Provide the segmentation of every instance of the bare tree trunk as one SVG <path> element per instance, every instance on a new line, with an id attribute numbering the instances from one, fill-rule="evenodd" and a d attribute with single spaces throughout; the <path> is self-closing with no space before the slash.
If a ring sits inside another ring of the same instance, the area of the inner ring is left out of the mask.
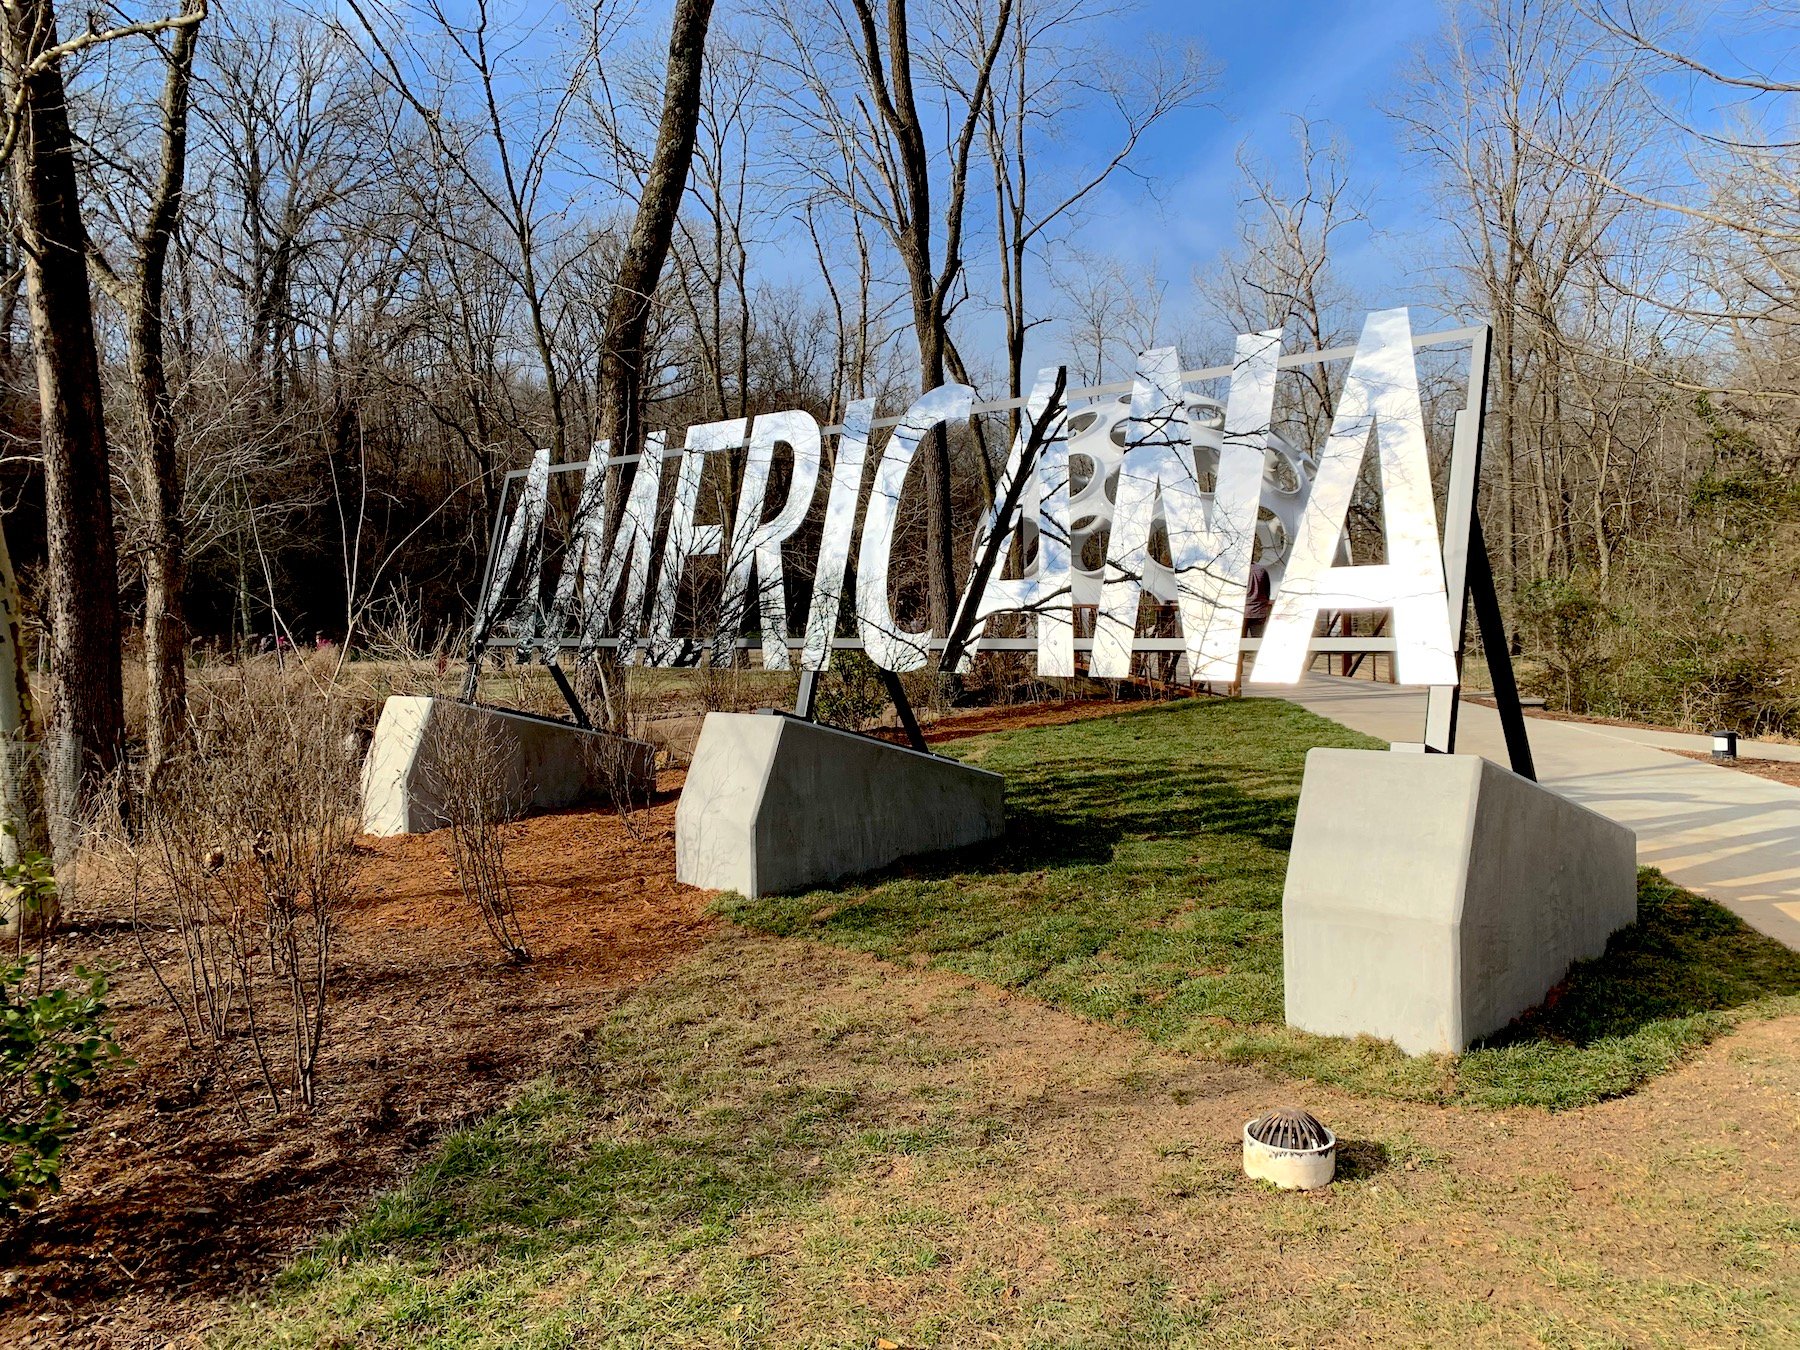
<path id="1" fill-rule="evenodd" d="M 940 261 L 934 266 L 931 162 L 915 95 L 907 0 L 887 0 L 885 55 L 872 0 L 852 0 L 860 35 L 863 74 L 898 161 L 901 181 L 889 184 L 894 200 L 894 240 L 909 279 L 923 393 L 942 384 L 949 347 L 948 318 L 952 289 L 963 267 L 961 244 L 970 149 L 988 101 L 992 75 L 1010 18 L 1013 0 L 1000 0 L 991 33 L 982 33 L 966 110 L 950 150 Z M 922 447 L 927 529 L 926 571 L 932 632 L 947 634 L 957 591 L 953 544 L 950 457 L 946 428 L 935 426 Z"/>
<path id="2" fill-rule="evenodd" d="M 906 182 L 899 249 L 911 283 L 916 338 L 919 351 L 921 392 L 928 392 L 943 383 L 947 320 L 945 310 L 949 286 L 961 264 L 956 240 L 960 232 L 961 180 L 952 183 L 952 207 L 946 218 L 947 233 L 942 277 L 934 275 L 932 253 L 931 174 L 924 136 L 914 97 L 907 0 L 887 0 L 891 98 L 876 84 L 878 102 L 894 131 Z M 941 425 L 934 427 L 925 444 L 923 484 L 926 496 L 928 598 L 932 633 L 948 634 L 955 584 L 951 515 L 952 504 L 947 429 Z M 882 57 L 868 0 L 856 0 L 856 8 L 863 25 L 870 72 L 880 73 Z M 972 131 L 978 100 L 972 100 L 967 125 Z"/>
<path id="3" fill-rule="evenodd" d="M 36 715 L 21 633 L 22 606 L 4 534 L 0 529 L 0 812 L 11 829 L 0 835 L 0 860 L 10 865 L 31 854 L 48 855 L 51 848 L 42 778 L 42 733 Z"/>
<path id="4" fill-rule="evenodd" d="M 643 444 L 642 401 L 646 339 L 653 299 L 669 251 L 674 227 L 686 188 L 694 150 L 701 100 L 701 74 L 713 0 L 677 0 L 672 19 L 665 91 L 655 150 L 611 293 L 600 360 L 600 439 L 608 441 L 612 455 L 639 453 Z M 612 511 L 622 509 L 622 493 L 611 492 Z"/>
<path id="5" fill-rule="evenodd" d="M 55 782 L 64 807 L 74 804 L 120 762 L 124 738 L 118 587 L 108 452 L 82 223 L 60 61 L 31 64 L 59 41 L 51 0 L 21 0 L 5 12 L 9 92 L 20 110 L 12 166 L 38 376 L 45 472 L 51 614 L 51 728 Z"/>
<path id="6" fill-rule="evenodd" d="M 160 172 L 138 247 L 137 276 L 129 298 L 130 358 L 141 440 L 135 469 L 148 511 L 148 533 L 142 563 L 145 591 L 144 641 L 147 684 L 146 769 L 153 774 L 166 761 L 186 724 L 186 627 L 183 610 L 184 549 L 175 410 L 168 388 L 165 359 L 165 276 L 169 246 L 180 219 L 184 190 L 189 101 L 194 55 L 199 28 L 198 23 L 175 29 L 163 95 Z M 204 14 L 205 0 L 183 0 L 183 14 Z"/>
<path id="7" fill-rule="evenodd" d="M 932 633 L 948 635 L 956 590 L 952 517 L 951 466 L 947 430 L 941 423 L 933 428 L 925 442 L 923 483 L 926 500 L 927 568 L 929 610 Z M 921 390 L 927 392 L 944 383 L 945 336 L 941 310 L 926 310 L 915 304 L 915 320 L 921 362 Z"/>

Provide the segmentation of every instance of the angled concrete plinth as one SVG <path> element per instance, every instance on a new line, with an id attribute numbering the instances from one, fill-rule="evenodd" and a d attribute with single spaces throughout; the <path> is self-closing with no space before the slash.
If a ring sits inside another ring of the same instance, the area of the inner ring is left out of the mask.
<path id="1" fill-rule="evenodd" d="M 677 877 L 682 882 L 711 889 L 732 890 L 751 897 L 803 890 L 886 865 L 904 857 L 954 848 L 997 837 L 1003 830 L 1003 780 L 999 775 L 936 756 L 784 715 L 715 713 L 706 716 L 678 807 L 676 829 Z"/>
<path id="2" fill-rule="evenodd" d="M 1575 961 L 1600 955 L 1612 933 L 1636 920 L 1636 852 L 1633 831 L 1480 757 L 1315 748 L 1308 758 L 1283 901 L 1286 1014 L 1290 1026 L 1321 1034 L 1389 1038 L 1407 1053 L 1459 1052 L 1539 1004 Z"/>
<path id="3" fill-rule="evenodd" d="M 501 767 L 502 780 L 495 784 L 500 797 L 517 816 L 552 810 L 623 791 L 638 799 L 648 797 L 654 783 L 654 747 L 647 743 L 537 717 L 431 697 L 393 696 L 386 701 L 363 769 L 362 830 L 374 836 L 426 832 L 449 824 L 442 805 L 443 760 L 476 729 L 476 723 L 497 736 L 490 755 Z"/>
<path id="4" fill-rule="evenodd" d="M 1761 932 L 1800 950 L 1800 789 L 1753 773 L 1678 757 L 1661 746 L 1707 750 L 1711 739 L 1534 716 L 1527 723 L 1540 783 L 1636 831 L 1640 864 L 1658 867 L 1671 881 L 1721 903 Z M 1424 723 L 1426 690 L 1309 673 L 1302 686 L 1280 689 L 1281 696 L 1346 726 L 1389 741 L 1419 740 Z M 1465 696 L 1458 713 L 1457 750 L 1509 763 L 1497 711 Z M 1740 755 L 1778 757 L 1796 753 L 1795 747 L 1740 741 Z"/>

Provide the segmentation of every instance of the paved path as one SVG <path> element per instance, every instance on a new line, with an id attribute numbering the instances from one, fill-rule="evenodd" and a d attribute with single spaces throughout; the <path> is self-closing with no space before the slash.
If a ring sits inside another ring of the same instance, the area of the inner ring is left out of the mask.
<path id="1" fill-rule="evenodd" d="M 1685 759 L 1662 748 L 1708 749 L 1705 737 L 1532 718 L 1527 727 L 1540 780 L 1568 797 L 1636 830 L 1640 863 L 1658 867 L 1674 881 L 1719 901 L 1762 931 L 1800 949 L 1800 790 L 1737 770 Z M 1424 691 L 1315 674 L 1288 698 L 1322 715 L 1382 740 L 1418 741 L 1423 735 Z M 1465 701 L 1459 713 L 1459 752 L 1480 754 L 1504 765 L 1507 761 L 1497 711 Z M 1739 751 L 1773 758 L 1800 759 L 1800 746 L 1743 744 Z"/>

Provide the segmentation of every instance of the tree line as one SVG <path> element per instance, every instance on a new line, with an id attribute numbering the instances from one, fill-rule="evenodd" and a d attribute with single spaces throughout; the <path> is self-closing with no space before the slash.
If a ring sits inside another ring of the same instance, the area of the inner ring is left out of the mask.
<path id="1" fill-rule="evenodd" d="M 1288 155 L 1239 165 L 1236 244 L 1184 292 L 1093 246 L 1159 122 L 1198 115 L 1217 78 L 1196 43 L 1108 47 L 1114 7 L 1026 0 L 681 0 L 652 20 L 623 5 L 511 0 L 353 0 L 329 12 L 267 0 L 196 0 L 59 19 L 52 0 L 18 0 L 4 27 L 6 272 L 0 342 L 10 539 L 25 591 L 21 650 L 46 664 L 52 777 L 65 793 L 110 771 L 127 752 L 123 634 L 142 634 L 144 759 L 152 771 L 182 743 L 192 645 L 329 640 L 355 648 L 396 614 L 434 634 L 464 624 L 504 475 L 546 449 L 555 463 L 642 451 L 648 430 L 801 406 L 830 423 L 859 395 L 896 405 L 948 378 L 1017 396 L 1041 347 L 1090 380 L 1128 376 L 1135 352 L 1172 340 L 1205 358 L 1236 332 L 1280 325 L 1292 350 L 1349 339 L 1366 300 L 1345 280 L 1344 248 L 1367 231 L 1368 185 L 1331 129 L 1299 120 Z M 1792 570 L 1797 205 L 1792 86 L 1772 70 L 1708 64 L 1702 36 L 1659 7 L 1457 0 L 1391 105 L 1409 156 L 1403 185 L 1439 225 L 1412 298 L 1495 326 L 1482 509 L 1529 669 L 1570 706 L 1784 728 L 1794 724 Z M 921 451 L 917 587 L 924 616 L 943 631 L 958 589 L 961 506 L 990 492 L 1009 428 L 975 426 L 967 438 L 938 433 Z M 1317 445 L 1336 395 L 1324 367 L 1284 391 L 1286 420 Z M 1696 88 L 1727 111 L 1694 116 Z M 1793 30 L 1785 4 L 1759 21 Z"/>

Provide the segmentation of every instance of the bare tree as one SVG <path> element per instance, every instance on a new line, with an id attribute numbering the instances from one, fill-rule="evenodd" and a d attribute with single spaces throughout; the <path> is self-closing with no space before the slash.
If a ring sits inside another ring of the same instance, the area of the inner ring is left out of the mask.
<path id="1" fill-rule="evenodd" d="M 7 8 L 0 31 L 0 81 L 5 87 L 4 152 L 9 153 L 36 359 L 44 457 L 51 589 L 51 719 L 55 783 L 65 805 L 71 808 L 117 765 L 123 753 L 125 728 L 118 636 L 120 616 L 109 459 L 83 224 L 62 63 L 78 51 L 122 38 L 199 23 L 198 13 L 90 29 L 67 41 L 60 40 L 52 0 L 24 0 Z"/>
<path id="2" fill-rule="evenodd" d="M 1245 147 L 1239 150 L 1240 196 L 1236 243 L 1216 264 L 1195 277 L 1196 289 L 1236 333 L 1281 327 L 1292 350 L 1322 350 L 1351 338 L 1352 297 L 1337 276 L 1334 265 L 1345 232 L 1367 228 L 1367 214 L 1351 182 L 1348 155 L 1339 143 L 1320 137 L 1320 128 L 1303 118 L 1294 118 L 1291 172 L 1280 175 L 1255 162 Z M 1298 406 L 1290 409 L 1304 445 L 1323 444 L 1343 370 L 1315 362 L 1295 372 L 1300 388 Z"/>
<path id="3" fill-rule="evenodd" d="M 675 247 L 680 256 L 675 275 L 699 355 L 713 420 L 744 415 L 748 398 L 753 322 L 750 281 L 751 238 L 757 217 L 769 214 L 771 194 L 752 181 L 753 158 L 762 106 L 755 43 L 743 37 L 714 32 L 703 71 L 703 90 L 697 129 L 688 212 L 677 218 Z"/>
<path id="4" fill-rule="evenodd" d="M 1453 14 L 1438 45 L 1421 56 L 1397 113 L 1414 152 L 1439 176 L 1443 219 L 1456 242 L 1461 305 L 1493 321 L 1495 338 L 1489 446 L 1492 510 L 1506 577 L 1514 583 L 1568 573 L 1575 559 L 1574 512 L 1565 508 L 1569 472 L 1562 439 L 1564 385 L 1557 365 L 1581 274 L 1607 255 L 1609 236 L 1625 216 L 1629 201 L 1604 184 L 1631 177 L 1645 148 L 1646 109 L 1624 69 L 1605 60 L 1600 36 L 1575 9 L 1520 0 L 1475 0 Z"/>
<path id="5" fill-rule="evenodd" d="M 1199 336 L 1185 320 L 1187 309 L 1170 312 L 1168 288 L 1155 257 L 1134 266 L 1106 253 L 1071 244 L 1060 251 L 1048 278 L 1057 298 L 1050 312 L 1059 332 L 1059 352 L 1066 354 L 1073 383 L 1100 384 L 1133 370 L 1136 355 L 1151 348 L 1172 343 L 1185 351 L 1199 350 Z"/>
<path id="6" fill-rule="evenodd" d="M 1702 37 L 1684 11 L 1627 2 L 1588 6 L 1590 20 L 1617 46 L 1616 56 L 1658 124 L 1673 131 L 1685 150 L 1679 172 L 1664 172 L 1652 187 L 1626 178 L 1612 165 L 1583 158 L 1571 165 L 1599 186 L 1645 209 L 1660 226 L 1657 253 L 1677 260 L 1673 275 L 1631 276 L 1623 268 L 1606 279 L 1621 295 L 1663 306 L 1691 324 L 1728 340 L 1734 358 L 1700 375 L 1700 383 L 1676 380 L 1677 387 L 1722 395 L 1753 415 L 1800 399 L 1793 358 L 1800 327 L 1795 298 L 1800 295 L 1800 149 L 1791 134 L 1800 85 L 1746 59 L 1717 64 L 1696 55 Z M 1710 125 L 1697 119 L 1692 98 L 1679 107 L 1665 93 L 1672 78 L 1680 87 L 1705 89 L 1725 109 Z M 1760 28 L 1790 31 L 1800 15 L 1792 0 L 1771 0 L 1750 15 Z"/>
<path id="7" fill-rule="evenodd" d="M 938 81 L 934 91 L 946 104 L 943 148 L 935 155 L 920 110 L 918 85 L 931 75 L 931 64 L 914 48 L 909 0 L 889 0 L 879 17 L 871 0 L 823 0 L 812 7 L 782 6 L 767 15 L 788 41 L 783 63 L 794 85 L 784 104 L 793 120 L 819 147 L 834 147 L 848 177 L 836 177 L 832 163 L 814 158 L 817 185 L 877 224 L 900 259 L 909 294 L 922 392 L 943 384 L 947 369 L 962 369 L 950 333 L 950 319 L 965 283 L 965 221 L 971 164 L 1000 54 L 1007 39 L 1015 0 L 999 0 L 992 14 L 965 16 L 979 31 L 940 40 L 969 42 L 969 69 L 958 90 Z M 921 449 L 926 545 L 925 573 L 932 631 L 947 632 L 956 591 L 952 513 L 951 456 L 948 436 L 942 426 L 933 429 Z"/>
<path id="8" fill-rule="evenodd" d="M 640 453 L 644 442 L 643 410 L 652 304 L 670 248 L 680 207 L 687 188 L 702 104 L 702 71 L 714 0 L 677 0 L 671 19 L 663 98 L 655 139 L 632 222 L 611 288 L 599 361 L 599 437 L 616 456 Z M 611 491 L 609 511 L 623 510 L 623 492 Z"/>
<path id="9" fill-rule="evenodd" d="M 160 104 L 159 156 L 128 272 L 116 270 L 90 241 L 89 255 L 96 277 L 128 316 L 131 379 L 139 438 L 134 468 L 146 510 L 147 529 L 140 560 L 145 590 L 144 633 L 148 699 L 146 723 L 146 770 L 157 773 L 181 734 L 186 718 L 186 631 L 182 603 L 185 550 L 183 535 L 177 419 L 168 379 L 165 346 L 165 296 L 169 250 L 180 221 L 185 188 L 190 96 L 196 47 L 207 0 L 182 0 L 183 23 L 172 31 Z"/>
<path id="10" fill-rule="evenodd" d="M 477 0 L 468 16 L 452 13 L 435 0 L 410 7 L 391 32 L 373 22 L 364 5 L 348 0 L 381 70 L 419 118 L 442 169 L 454 176 L 502 230 L 508 246 L 505 262 L 527 314 L 532 347 L 538 361 L 549 413 L 549 440 L 553 463 L 567 462 L 569 438 L 564 402 L 565 371 L 559 363 L 547 305 L 546 226 L 552 212 L 549 197 L 563 137 L 589 68 L 598 58 L 605 6 L 596 6 L 581 49 L 548 79 L 544 71 L 518 69 L 512 37 L 498 26 L 491 0 Z M 440 75 L 440 54 L 452 57 L 468 80 Z M 479 109 L 474 118 L 459 117 L 456 111 L 465 97 Z M 424 33 L 431 33 L 442 53 L 419 49 Z M 465 251 L 480 248 L 478 235 L 460 240 Z M 443 219 L 439 227 L 453 231 L 457 222 Z"/>
<path id="11" fill-rule="evenodd" d="M 1137 46 L 1128 54 L 1111 52 L 1100 30 L 1122 10 L 1079 8 L 1037 0 L 1014 0 L 992 93 L 982 108 L 982 133 L 993 180 L 996 238 L 1009 398 L 1019 399 L 1023 392 L 1025 349 L 1030 331 L 1048 317 L 1034 311 L 1030 274 L 1039 253 L 1062 242 L 1063 228 L 1075 220 L 1092 197 L 1118 174 L 1129 171 L 1142 139 L 1157 123 L 1201 97 L 1213 76 L 1196 47 Z M 1066 118 L 1105 116 L 1112 126 L 1112 148 L 1093 162 L 1049 174 L 1045 146 Z M 987 23 L 984 0 L 959 0 L 948 9 L 963 37 L 949 51 L 977 51 Z M 961 87 L 969 63 L 940 58 L 945 82 Z M 1090 72 L 1084 79 L 1069 78 L 1078 63 Z M 1009 413 L 1009 436 L 1017 433 L 1018 412 Z M 1049 193 L 1041 190 L 1044 177 L 1053 180 Z"/>

